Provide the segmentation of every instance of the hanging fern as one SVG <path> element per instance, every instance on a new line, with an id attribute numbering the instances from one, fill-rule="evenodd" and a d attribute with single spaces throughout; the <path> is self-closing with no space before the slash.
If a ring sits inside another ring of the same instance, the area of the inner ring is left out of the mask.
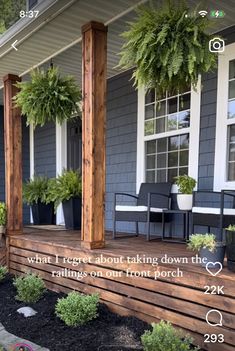
<path id="1" fill-rule="evenodd" d="M 217 58 L 215 54 L 209 51 L 209 41 L 212 37 L 206 32 L 210 25 L 209 20 L 198 15 L 198 10 L 196 9 L 192 12 L 182 3 L 178 6 L 170 2 L 162 8 L 140 7 L 137 11 L 138 17 L 135 22 L 129 22 L 129 30 L 122 34 L 125 41 L 120 54 L 121 58 L 118 67 L 126 69 L 134 67 L 133 77 L 135 86 L 144 86 L 147 88 L 155 88 L 158 96 L 164 95 L 166 91 L 173 93 L 184 92 L 191 83 L 195 89 L 198 79 L 198 75 L 208 71 L 216 67 Z"/>
<path id="2" fill-rule="evenodd" d="M 71 76 L 60 76 L 58 69 L 59 68 L 51 67 L 46 71 L 37 69 L 31 73 L 31 81 L 27 82 L 18 82 L 16 85 L 20 90 L 14 99 L 16 106 L 20 107 L 23 115 L 27 116 L 27 124 L 39 125 L 43 126 L 47 122 L 57 122 L 61 124 L 66 120 L 68 120 L 72 118 L 74 112 L 80 113 L 79 103 L 82 96 L 80 88 L 76 84 L 75 79 Z"/>

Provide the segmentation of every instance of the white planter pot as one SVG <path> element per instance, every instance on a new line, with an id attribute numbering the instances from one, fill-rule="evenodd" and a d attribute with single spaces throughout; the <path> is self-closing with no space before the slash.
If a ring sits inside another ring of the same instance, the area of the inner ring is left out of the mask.
<path id="1" fill-rule="evenodd" d="M 2 239 L 3 234 L 5 234 L 5 226 L 1 226 L 0 224 L 0 242 Z"/>
<path id="2" fill-rule="evenodd" d="M 192 209 L 193 195 L 191 194 L 177 194 L 177 203 L 180 210 L 190 210 Z"/>

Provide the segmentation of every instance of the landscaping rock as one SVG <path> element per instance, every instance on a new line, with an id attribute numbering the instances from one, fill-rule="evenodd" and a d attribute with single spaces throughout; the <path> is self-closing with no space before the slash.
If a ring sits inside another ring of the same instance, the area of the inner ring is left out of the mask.
<path id="1" fill-rule="evenodd" d="M 33 316 L 37 314 L 37 311 L 36 311 L 30 307 L 24 307 L 20 308 L 16 311 L 19 313 L 24 315 L 24 317 L 27 317 L 25 318 Z"/>

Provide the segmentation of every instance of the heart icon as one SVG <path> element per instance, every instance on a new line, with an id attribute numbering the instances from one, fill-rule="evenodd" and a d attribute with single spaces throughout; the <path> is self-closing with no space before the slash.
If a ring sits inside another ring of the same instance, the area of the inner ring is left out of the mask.
<path id="1" fill-rule="evenodd" d="M 206 266 L 206 270 L 213 276 L 215 276 L 219 274 L 223 268 L 222 264 L 220 263 L 222 262 L 207 262 Z"/>

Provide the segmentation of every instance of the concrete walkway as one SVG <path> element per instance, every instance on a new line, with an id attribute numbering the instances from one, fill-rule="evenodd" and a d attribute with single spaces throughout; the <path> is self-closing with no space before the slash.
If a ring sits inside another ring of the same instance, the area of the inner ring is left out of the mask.
<path id="1" fill-rule="evenodd" d="M 7 332 L 2 324 L 0 322 L 0 346 L 3 346 L 6 350 L 11 351 L 15 350 L 13 349 L 14 345 L 22 343 L 23 344 L 25 344 L 31 346 L 32 350 L 35 351 L 49 351 L 49 349 L 47 349 L 28 341 L 20 338 L 14 335 Z"/>

